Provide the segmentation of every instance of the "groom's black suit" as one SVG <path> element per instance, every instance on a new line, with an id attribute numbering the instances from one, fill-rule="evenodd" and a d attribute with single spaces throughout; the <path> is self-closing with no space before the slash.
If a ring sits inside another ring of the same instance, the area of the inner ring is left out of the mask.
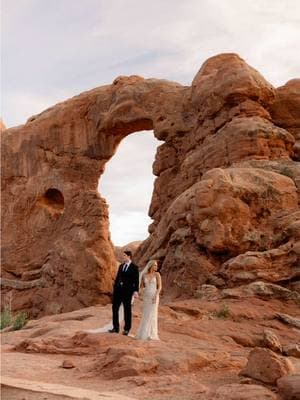
<path id="1" fill-rule="evenodd" d="M 124 309 L 124 316 L 125 322 L 124 331 L 129 331 L 131 328 L 131 321 L 132 317 L 131 310 L 131 305 L 132 297 L 134 292 L 138 292 L 139 288 L 139 274 L 138 267 L 134 264 L 131 261 L 126 270 L 124 272 L 124 265 L 127 263 L 122 263 L 119 267 L 117 275 L 114 283 L 113 300 L 112 308 L 113 314 L 113 327 L 115 331 L 119 331 L 119 310 L 121 303 L 123 303 Z"/>

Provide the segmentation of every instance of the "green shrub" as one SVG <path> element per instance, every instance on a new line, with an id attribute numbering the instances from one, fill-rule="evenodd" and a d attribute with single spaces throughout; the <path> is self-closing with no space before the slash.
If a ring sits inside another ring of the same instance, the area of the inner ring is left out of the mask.
<path id="1" fill-rule="evenodd" d="M 219 318 L 228 318 L 230 315 L 230 310 L 228 305 L 227 304 L 223 304 L 219 307 L 221 308 L 216 312 L 216 317 Z"/>
<path id="2" fill-rule="evenodd" d="M 23 328 L 26 325 L 28 317 L 26 312 L 20 311 L 22 312 L 18 312 L 15 317 L 13 323 L 13 330 L 19 330 Z"/>
<path id="3" fill-rule="evenodd" d="M 1 311 L 0 318 L 0 330 L 1 330 L 11 325 L 13 320 L 11 312 L 9 308 L 7 307 L 6 307 Z"/>
<path id="4" fill-rule="evenodd" d="M 28 319 L 27 313 L 22 311 L 17 313 L 13 318 L 13 316 L 9 308 L 5 307 L 3 311 L 1 313 L 0 330 L 1 330 L 7 327 L 12 326 L 12 330 L 19 330 L 23 328 L 26 324 Z"/>

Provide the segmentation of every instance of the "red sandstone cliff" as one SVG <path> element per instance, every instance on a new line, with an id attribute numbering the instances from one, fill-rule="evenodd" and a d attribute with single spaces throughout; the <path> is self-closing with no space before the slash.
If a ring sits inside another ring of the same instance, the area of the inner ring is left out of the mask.
<path id="1" fill-rule="evenodd" d="M 109 300 L 116 262 L 109 234 L 108 206 L 97 192 L 97 183 L 106 163 L 114 154 L 120 141 L 130 133 L 153 129 L 154 135 L 165 143 L 158 148 L 153 169 L 156 178 L 150 209 L 153 222 L 149 228 L 150 235 L 137 252 L 136 259 L 141 266 L 150 258 L 159 258 L 166 292 L 192 294 L 202 283 L 212 283 L 218 286 L 232 286 L 260 279 L 271 282 L 282 282 L 296 286 L 299 275 L 300 237 L 299 187 L 300 89 L 299 80 L 291 80 L 283 87 L 275 89 L 256 71 L 235 54 L 222 54 L 206 61 L 189 87 L 163 80 L 145 79 L 135 76 L 118 78 L 110 85 L 97 88 L 58 104 L 29 119 L 25 125 L 2 132 L 2 284 L 5 293 L 11 292 L 14 309 L 26 308 L 34 315 L 62 312 Z"/>

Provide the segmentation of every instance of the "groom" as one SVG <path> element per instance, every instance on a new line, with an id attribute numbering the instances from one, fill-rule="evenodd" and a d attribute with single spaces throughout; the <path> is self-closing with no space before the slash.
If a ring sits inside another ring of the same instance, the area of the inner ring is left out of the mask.
<path id="1" fill-rule="evenodd" d="M 112 312 L 113 314 L 113 328 L 108 332 L 115 333 L 119 333 L 119 310 L 121 303 L 123 303 L 124 309 L 124 314 L 125 324 L 123 332 L 123 335 L 128 335 L 131 328 L 131 323 L 132 317 L 131 308 L 132 296 L 137 297 L 139 288 L 139 274 L 138 267 L 131 261 L 132 255 L 131 251 L 125 251 L 123 258 L 124 262 L 119 266 L 118 272 L 115 280 L 113 294 Z"/>

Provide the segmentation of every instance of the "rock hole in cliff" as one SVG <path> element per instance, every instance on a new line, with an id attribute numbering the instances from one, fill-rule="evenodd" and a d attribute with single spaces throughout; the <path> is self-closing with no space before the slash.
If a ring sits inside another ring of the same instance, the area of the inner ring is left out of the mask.
<path id="1" fill-rule="evenodd" d="M 43 197 L 43 205 L 46 206 L 54 211 L 56 211 L 62 213 L 64 210 L 64 198 L 62 193 L 57 189 L 53 188 L 49 188 L 45 193 Z"/>
<path id="2" fill-rule="evenodd" d="M 157 147 L 163 143 L 155 138 L 152 131 L 141 131 L 130 134 L 122 140 L 114 156 L 108 162 L 105 167 L 105 171 L 99 180 L 98 190 L 101 196 L 105 198 L 109 206 L 110 231 L 112 243 L 118 246 L 123 246 L 136 241 L 142 241 L 148 237 L 148 226 L 152 223 L 152 219 L 148 216 L 148 212 L 151 201 L 155 176 L 153 175 L 152 168 Z"/>

